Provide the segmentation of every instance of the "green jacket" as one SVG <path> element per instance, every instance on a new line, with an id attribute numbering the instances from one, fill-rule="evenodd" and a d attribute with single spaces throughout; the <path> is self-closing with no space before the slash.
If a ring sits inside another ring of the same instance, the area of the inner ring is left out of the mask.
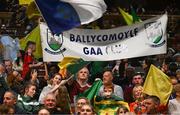
<path id="1" fill-rule="evenodd" d="M 38 113 L 36 112 L 40 109 L 40 105 L 38 101 L 37 103 L 37 101 L 32 99 L 31 97 L 27 96 L 18 95 L 18 99 L 17 104 L 18 107 L 24 110 L 28 113 L 31 114 Z"/>

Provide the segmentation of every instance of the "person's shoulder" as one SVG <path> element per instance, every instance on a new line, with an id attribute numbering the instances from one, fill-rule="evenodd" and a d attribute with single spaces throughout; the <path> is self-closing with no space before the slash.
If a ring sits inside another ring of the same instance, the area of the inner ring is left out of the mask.
<path id="1" fill-rule="evenodd" d="M 122 90 L 122 87 L 120 85 L 114 84 L 113 83 L 115 89 L 116 88 L 121 88 Z"/>

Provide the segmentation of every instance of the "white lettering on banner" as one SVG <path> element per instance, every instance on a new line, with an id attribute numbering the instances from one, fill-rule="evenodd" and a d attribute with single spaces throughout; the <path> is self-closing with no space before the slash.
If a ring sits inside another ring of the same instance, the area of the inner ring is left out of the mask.
<path id="1" fill-rule="evenodd" d="M 92 43 L 97 41 L 101 42 L 108 41 L 117 41 L 129 38 L 131 38 L 137 35 L 138 31 L 138 28 L 134 28 L 133 30 L 129 30 L 124 32 L 117 33 L 106 35 L 78 35 L 78 34 L 76 35 L 71 33 L 70 36 L 70 41 L 73 42 L 86 43 L 90 43 L 90 42 Z"/>
<path id="2" fill-rule="evenodd" d="M 53 36 L 48 30 L 48 26 L 44 23 L 40 23 L 40 31 L 42 44 L 43 56 L 43 61 L 57 62 L 62 60 L 64 56 L 79 57 L 87 61 L 105 61 L 136 57 L 143 56 L 153 55 L 166 53 L 167 45 L 166 35 L 167 19 L 167 14 L 163 14 L 165 15 L 155 17 L 133 25 L 129 26 L 117 27 L 117 28 L 101 30 L 85 29 L 74 29 L 64 32 L 57 36 Z"/>

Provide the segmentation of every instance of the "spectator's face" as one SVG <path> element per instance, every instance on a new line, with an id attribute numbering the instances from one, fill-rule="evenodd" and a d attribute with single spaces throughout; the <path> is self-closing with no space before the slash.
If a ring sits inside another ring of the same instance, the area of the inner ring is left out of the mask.
<path id="1" fill-rule="evenodd" d="M 61 80 L 61 76 L 59 75 L 55 75 L 55 77 L 53 79 L 53 84 L 56 85 L 60 84 Z"/>
<path id="2" fill-rule="evenodd" d="M 77 102 L 77 106 L 76 104 L 77 108 L 77 112 L 80 112 L 82 106 L 88 103 L 87 102 L 85 99 L 79 99 Z"/>
<path id="3" fill-rule="evenodd" d="M 156 111 L 157 107 L 157 106 L 153 101 L 152 99 L 146 99 L 145 101 L 146 113 L 154 113 Z"/>
<path id="4" fill-rule="evenodd" d="M 87 80 L 88 78 L 89 72 L 87 68 L 85 67 L 80 70 L 78 72 L 77 76 L 79 80 Z"/>
<path id="5" fill-rule="evenodd" d="M 113 92 L 113 89 L 111 88 L 104 88 L 104 95 L 106 98 L 110 98 Z"/>
<path id="6" fill-rule="evenodd" d="M 140 86 L 143 82 L 142 76 L 141 75 L 137 75 L 133 77 L 132 83 L 135 85 L 140 84 Z"/>
<path id="7" fill-rule="evenodd" d="M 104 71 L 103 78 L 103 84 L 107 85 L 108 84 L 112 84 L 113 76 L 111 72 L 107 71 L 105 73 Z"/>
<path id="8" fill-rule="evenodd" d="M 19 81 L 23 81 L 23 78 L 22 78 L 20 73 L 16 71 L 13 71 L 13 74 L 15 78 L 16 76 L 16 80 Z"/>
<path id="9" fill-rule="evenodd" d="M 168 70 L 168 65 L 164 62 L 163 61 L 162 68 L 164 72 L 167 72 Z"/>
<path id="10" fill-rule="evenodd" d="M 125 115 L 126 113 L 126 111 L 122 108 L 120 108 L 118 113 L 116 114 L 119 115 Z"/>
<path id="11" fill-rule="evenodd" d="M 33 50 L 32 52 L 32 48 L 28 48 L 27 52 L 28 54 L 32 54 Z"/>
<path id="12" fill-rule="evenodd" d="M 44 101 L 44 106 L 48 109 L 52 109 L 56 107 L 56 101 L 55 96 L 51 95 L 48 95 Z"/>
<path id="13" fill-rule="evenodd" d="M 15 114 L 15 110 L 12 108 L 10 108 L 8 112 L 8 115 L 14 115 Z"/>
<path id="14" fill-rule="evenodd" d="M 143 87 L 142 86 L 138 86 L 138 87 L 133 88 L 133 95 L 134 99 L 141 99 L 143 97 L 143 93 L 142 93 L 143 91 Z"/>
<path id="15" fill-rule="evenodd" d="M 174 87 L 178 82 L 179 81 L 175 78 L 171 78 L 171 82 L 173 86 Z"/>
<path id="16" fill-rule="evenodd" d="M 33 51 L 31 52 L 35 52 L 36 50 L 36 45 L 35 44 L 31 44 L 27 47 L 29 48 Z"/>
<path id="17" fill-rule="evenodd" d="M 50 115 L 49 111 L 45 109 L 41 109 L 38 113 L 38 115 Z"/>
<path id="18" fill-rule="evenodd" d="M 143 60 L 142 67 L 144 69 L 148 67 L 148 66 L 145 61 L 146 60 Z"/>
<path id="19" fill-rule="evenodd" d="M 26 95 L 31 97 L 35 97 L 34 96 L 36 92 L 36 86 L 30 86 L 26 91 Z"/>
<path id="20" fill-rule="evenodd" d="M 93 112 L 90 106 L 88 105 L 83 105 L 81 109 L 80 115 L 93 115 Z"/>
<path id="21" fill-rule="evenodd" d="M 12 97 L 14 97 L 12 93 L 8 92 L 7 91 L 4 95 L 3 102 L 3 104 L 7 105 L 12 106 L 16 104 L 16 99 Z"/>
<path id="22" fill-rule="evenodd" d="M 12 71 L 12 62 L 10 60 L 6 60 L 8 61 L 5 61 L 5 67 L 8 73 Z"/>

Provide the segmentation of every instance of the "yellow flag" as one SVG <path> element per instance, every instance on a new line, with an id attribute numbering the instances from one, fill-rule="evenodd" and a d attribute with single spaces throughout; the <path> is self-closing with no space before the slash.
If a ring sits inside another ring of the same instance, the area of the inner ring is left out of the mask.
<path id="1" fill-rule="evenodd" d="M 38 26 L 33 30 L 24 38 L 20 39 L 20 45 L 21 49 L 23 49 L 24 50 L 28 41 L 31 41 L 36 43 L 36 51 L 34 53 L 35 58 L 42 58 L 42 53 L 41 40 L 40 31 L 40 27 Z"/>
<path id="2" fill-rule="evenodd" d="M 31 3 L 32 2 L 34 1 L 32 0 L 19 0 L 19 4 L 22 5 L 28 4 L 27 5 Z"/>
<path id="3" fill-rule="evenodd" d="M 120 12 L 127 24 L 128 25 L 134 24 L 133 23 L 133 17 L 128 13 L 123 10 L 124 9 L 118 8 Z"/>
<path id="4" fill-rule="evenodd" d="M 146 94 L 150 95 L 154 95 L 160 98 L 161 104 L 166 105 L 168 101 L 170 95 L 172 91 L 173 87 L 171 83 L 170 78 L 159 69 L 153 65 L 151 65 L 146 79 L 143 87 L 144 88 L 143 92 Z"/>
<path id="5" fill-rule="evenodd" d="M 40 13 L 35 3 L 36 2 L 32 2 L 28 5 L 27 10 L 26 12 L 29 19 L 30 19 L 34 17 L 39 17 L 40 15 Z"/>

